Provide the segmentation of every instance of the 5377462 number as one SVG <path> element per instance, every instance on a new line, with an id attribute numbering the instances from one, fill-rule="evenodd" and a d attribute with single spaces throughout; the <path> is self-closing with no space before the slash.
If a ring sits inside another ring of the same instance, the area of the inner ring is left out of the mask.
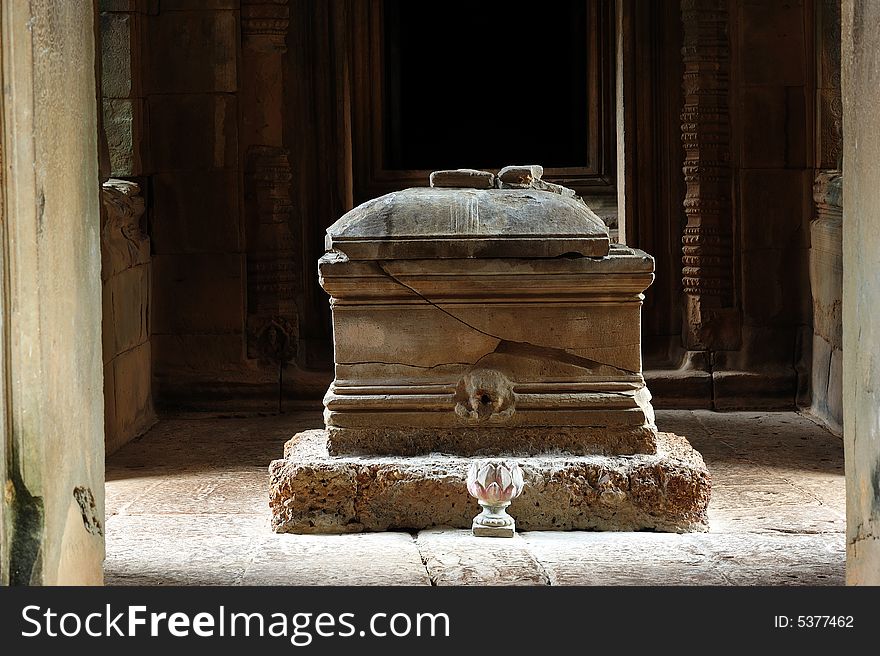
<path id="1" fill-rule="evenodd" d="M 791 617 L 783 615 L 778 615 L 774 617 L 774 628 L 853 628 L 854 624 L 854 620 L 853 616 L 818 615 L 800 615 L 795 617 Z"/>
<path id="2" fill-rule="evenodd" d="M 797 616 L 796 626 L 800 628 L 823 628 L 827 627 L 844 628 L 851 628 L 853 624 L 853 616 L 809 615 L 807 616 Z"/>

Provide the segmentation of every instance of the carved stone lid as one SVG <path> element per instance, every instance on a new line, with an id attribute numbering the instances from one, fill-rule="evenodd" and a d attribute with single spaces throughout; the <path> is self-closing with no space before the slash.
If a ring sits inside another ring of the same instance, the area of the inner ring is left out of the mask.
<path id="1" fill-rule="evenodd" d="M 362 204 L 343 216 L 327 230 L 326 249 L 343 252 L 351 260 L 469 258 L 545 258 L 573 254 L 591 257 L 603 257 L 608 254 L 610 242 L 606 225 L 580 199 L 569 193 L 523 185 L 517 188 L 486 188 L 483 177 L 474 186 L 415 188 L 390 193 Z M 558 187 L 544 182 L 545 187 Z"/>

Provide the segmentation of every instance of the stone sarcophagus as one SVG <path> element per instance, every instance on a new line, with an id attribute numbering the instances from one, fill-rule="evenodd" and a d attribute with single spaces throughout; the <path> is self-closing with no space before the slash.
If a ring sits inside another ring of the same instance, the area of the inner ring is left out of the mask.
<path id="1" fill-rule="evenodd" d="M 332 300 L 336 377 L 324 401 L 331 453 L 419 454 L 437 451 L 467 455 L 508 453 L 532 455 L 556 449 L 578 454 L 615 454 L 652 453 L 657 449 L 653 416 L 641 370 L 639 332 L 642 294 L 653 279 L 653 260 L 643 252 L 610 243 L 605 225 L 584 203 L 572 197 L 537 189 L 412 188 L 373 200 L 347 214 L 327 231 L 327 253 L 319 263 L 321 284 Z"/>
<path id="2" fill-rule="evenodd" d="M 433 173 L 430 187 L 395 192 L 355 207 L 327 230 L 327 252 L 319 262 L 320 282 L 331 299 L 336 377 L 325 397 L 325 430 L 302 433 L 288 443 L 284 460 L 273 462 L 271 503 L 275 530 L 326 531 L 417 529 L 433 525 L 469 526 L 472 514 L 463 480 L 468 464 L 475 456 L 498 455 L 519 457 L 527 482 L 516 520 L 522 529 L 578 528 L 688 530 L 704 528 L 710 482 L 701 458 L 683 438 L 658 432 L 641 368 L 640 315 L 643 293 L 653 280 L 653 259 L 642 251 L 611 243 L 604 223 L 570 190 L 541 181 L 541 167 L 508 167 L 498 175 L 468 170 Z"/>

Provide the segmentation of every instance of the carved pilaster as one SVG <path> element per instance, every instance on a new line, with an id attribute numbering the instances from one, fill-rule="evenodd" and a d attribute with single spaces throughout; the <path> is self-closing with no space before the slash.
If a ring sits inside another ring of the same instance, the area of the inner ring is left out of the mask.
<path id="1" fill-rule="evenodd" d="M 842 177 L 840 170 L 827 170 L 818 172 L 813 187 L 813 197 L 815 208 L 815 215 L 810 225 L 811 236 L 810 263 L 811 288 L 814 308 L 813 316 L 814 332 L 823 337 L 833 348 L 842 349 L 842 320 L 841 311 L 842 289 L 842 222 L 843 218 Z"/>
<path id="2" fill-rule="evenodd" d="M 298 258 L 295 252 L 295 241 L 291 230 L 292 206 L 290 193 L 291 173 L 288 151 L 280 147 L 264 146 L 252 146 L 248 151 L 246 165 L 246 202 L 250 216 L 247 261 L 248 337 L 248 356 L 277 361 L 287 361 L 295 356 L 297 336 L 297 308 L 296 297 L 299 287 Z"/>
<path id="3" fill-rule="evenodd" d="M 689 349 L 735 349 L 739 340 L 739 318 L 734 306 L 734 277 L 733 273 L 729 95 L 730 53 L 728 30 L 728 8 L 726 0 L 682 0 L 683 46 L 682 50 L 684 103 L 681 115 L 682 140 L 685 156 L 683 170 L 686 189 L 684 208 L 687 221 L 683 232 L 682 285 L 687 300 L 686 345 Z"/>
<path id="4" fill-rule="evenodd" d="M 285 52 L 287 48 L 285 43 L 289 24 L 289 13 L 288 0 L 241 0 L 241 24 L 243 43 L 244 47 L 264 52 Z"/>
<path id="5" fill-rule="evenodd" d="M 842 147 L 842 127 L 841 64 L 840 56 L 841 44 L 841 13 L 840 0 L 822 0 L 817 6 L 816 54 L 818 78 L 816 82 L 817 140 L 817 168 L 834 170 L 841 167 Z"/>
<path id="6" fill-rule="evenodd" d="M 810 226 L 811 245 L 809 266 L 813 312 L 812 364 L 811 371 L 811 413 L 824 421 L 826 425 L 839 434 L 843 423 L 842 396 L 843 328 L 842 321 L 843 272 L 842 193 L 842 176 L 839 170 L 825 170 L 818 173 L 813 188 L 813 198 L 815 206 L 815 217 Z"/>
<path id="7" fill-rule="evenodd" d="M 246 154 L 244 182 L 247 250 L 247 340 L 249 357 L 276 363 L 288 361 L 296 357 L 298 337 L 298 318 L 297 297 L 299 293 L 301 256 L 297 253 L 298 240 L 294 238 L 291 186 L 292 175 L 288 152 L 283 143 L 283 58 L 289 24 L 288 0 L 241 0 L 242 49 L 242 82 L 239 98 L 241 113 L 240 140 Z"/>

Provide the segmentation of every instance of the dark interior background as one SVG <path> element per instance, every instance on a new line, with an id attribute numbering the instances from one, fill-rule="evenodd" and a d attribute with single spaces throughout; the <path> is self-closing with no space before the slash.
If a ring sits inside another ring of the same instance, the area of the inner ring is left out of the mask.
<path id="1" fill-rule="evenodd" d="M 588 92 L 587 33 L 596 27 L 589 24 L 586 3 L 576 0 L 554 3 L 552 11 L 535 11 L 535 4 L 519 0 L 471 2 L 462 0 L 439 3 L 385 0 L 383 20 L 385 64 L 384 69 L 384 95 L 387 169 L 498 168 L 513 162 L 538 162 L 548 168 L 588 166 Z"/>

